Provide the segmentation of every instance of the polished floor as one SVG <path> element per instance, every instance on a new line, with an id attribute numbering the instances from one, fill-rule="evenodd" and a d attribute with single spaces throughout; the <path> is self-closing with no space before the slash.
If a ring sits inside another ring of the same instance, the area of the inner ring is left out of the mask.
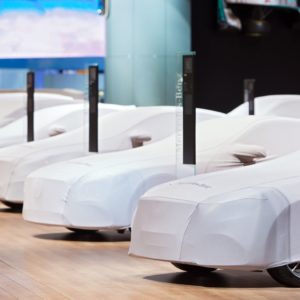
<path id="1" fill-rule="evenodd" d="M 262 300 L 266 299 L 287 300 L 300 299 L 300 289 L 290 289 L 282 287 L 271 279 L 266 273 L 260 273 L 219 271 L 206 278 L 193 278 L 167 263 L 138 259 L 127 256 L 129 241 L 129 234 L 105 233 L 78 235 L 61 228 L 43 226 L 27 223 L 23 221 L 20 214 L 0 206 L 0 299 L 57 299 L 61 300 L 66 299 L 106 299 L 135 299 L 139 300 L 154 299 L 197 299 L 206 300 L 229 299 Z"/>

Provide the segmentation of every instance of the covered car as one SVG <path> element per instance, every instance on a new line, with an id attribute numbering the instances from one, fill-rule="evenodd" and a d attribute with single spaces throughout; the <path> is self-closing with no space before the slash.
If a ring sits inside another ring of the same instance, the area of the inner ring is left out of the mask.
<path id="1" fill-rule="evenodd" d="M 114 153 L 90 156 L 52 165 L 38 170 L 30 174 L 25 181 L 23 215 L 26 220 L 46 224 L 58 225 L 77 229 L 100 230 L 123 229 L 131 226 L 131 219 L 139 199 L 145 192 L 154 186 L 187 175 L 181 168 L 181 164 L 176 147 L 177 137 L 173 136 L 140 148 Z M 299 140 L 289 138 L 300 131 L 300 120 L 295 119 L 272 117 L 241 117 L 239 118 L 222 118 L 206 121 L 197 125 L 197 165 L 195 170 L 197 174 L 254 164 L 258 161 L 286 154 L 299 149 Z"/>
<path id="2" fill-rule="evenodd" d="M 26 115 L 27 109 L 26 110 L 27 102 L 27 96 L 25 92 L 7 92 L 3 93 L 0 93 L 0 128 Z M 74 101 L 74 98 L 69 96 L 52 93 L 40 92 L 35 93 L 35 110 L 39 110 L 45 108 L 54 106 L 78 103 L 80 102 L 80 100 Z"/>
<path id="3" fill-rule="evenodd" d="M 300 244 L 298 236 L 300 225 L 299 215 L 300 211 L 299 189 L 300 179 L 299 151 L 288 155 L 257 165 L 214 173 L 200 175 L 183 179 L 158 186 L 150 190 L 141 197 L 132 224 L 132 240 L 130 248 L 131 255 L 153 259 L 169 261 L 181 269 L 199 275 L 204 276 L 217 269 L 262 270 L 267 270 L 274 279 L 287 286 L 300 287 Z"/>
<path id="4" fill-rule="evenodd" d="M 22 203 L 24 197 L 23 193 L 24 181 L 29 174 L 38 168 L 55 163 L 89 155 L 88 148 L 88 130 L 87 125 L 77 129 L 77 130 L 47 139 L 0 149 L 0 199 L 10 206 L 16 203 Z M 173 134 L 176 130 L 176 107 L 146 107 L 133 109 L 133 106 L 118 106 L 105 104 L 101 106 L 100 110 L 102 113 L 99 119 L 99 129 L 98 133 L 99 151 L 101 154 L 134 148 L 161 140 Z M 197 109 L 199 120 L 203 121 L 212 118 L 223 117 L 224 114 L 207 110 Z M 108 106 L 116 109 L 120 108 L 120 111 L 102 119 L 103 111 L 107 111 Z"/>
<path id="5" fill-rule="evenodd" d="M 66 115 L 62 115 L 56 122 L 44 127 L 40 127 L 39 136 L 47 135 L 48 138 L 40 139 L 36 141 L 5 147 L 0 150 L 0 197 L 7 205 L 17 207 L 17 203 L 14 200 L 10 201 L 10 196 L 13 199 L 18 199 L 18 203 L 23 200 L 23 182 L 25 177 L 33 170 L 39 167 L 61 160 L 69 159 L 83 155 L 84 156 L 88 151 L 88 140 L 87 142 L 88 132 L 86 122 L 88 118 L 86 105 L 74 105 L 75 110 L 71 107 L 65 111 Z M 100 127 L 103 123 L 104 117 L 112 113 L 136 109 L 136 107 L 132 105 L 127 106 L 110 104 L 99 104 L 99 113 Z M 20 136 L 15 137 L 17 141 Z M 48 113 L 48 109 L 44 112 Z"/>

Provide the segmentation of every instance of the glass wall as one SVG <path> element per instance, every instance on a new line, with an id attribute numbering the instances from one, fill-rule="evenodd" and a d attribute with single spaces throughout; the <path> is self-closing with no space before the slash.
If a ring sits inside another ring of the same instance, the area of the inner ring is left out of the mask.
<path id="1" fill-rule="evenodd" d="M 114 0 L 110 2 L 110 12 L 107 21 L 106 96 L 106 100 L 111 103 L 131 104 L 135 104 L 139 106 L 152 105 L 174 105 L 174 87 L 176 83 L 176 57 L 178 54 L 190 51 L 191 46 L 190 17 L 190 0 Z"/>

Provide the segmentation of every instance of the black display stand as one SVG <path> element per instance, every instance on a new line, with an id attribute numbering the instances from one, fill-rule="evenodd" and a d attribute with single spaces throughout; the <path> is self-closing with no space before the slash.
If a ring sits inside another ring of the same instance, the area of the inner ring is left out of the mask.
<path id="1" fill-rule="evenodd" d="M 255 79 L 245 79 L 244 82 L 244 101 L 249 103 L 249 115 L 255 115 L 255 99 L 254 95 Z"/>
<path id="2" fill-rule="evenodd" d="M 35 73 L 33 72 L 28 72 L 27 75 L 27 141 L 29 142 L 34 141 L 34 99 L 35 79 Z"/>
<path id="3" fill-rule="evenodd" d="M 98 85 L 99 79 L 99 70 L 98 66 L 90 66 L 89 69 L 89 124 L 89 152 L 98 152 L 98 101 L 99 89 Z"/>
<path id="4" fill-rule="evenodd" d="M 194 96 L 194 63 L 195 57 L 192 55 L 184 55 L 183 58 L 183 163 L 185 164 L 196 165 L 196 106 Z"/>

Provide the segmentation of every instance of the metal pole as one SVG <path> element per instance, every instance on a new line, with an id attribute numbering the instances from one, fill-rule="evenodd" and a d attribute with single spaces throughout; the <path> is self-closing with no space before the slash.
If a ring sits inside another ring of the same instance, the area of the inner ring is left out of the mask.
<path id="1" fill-rule="evenodd" d="M 34 141 L 34 100 L 35 80 L 35 73 L 31 71 L 27 73 L 27 141 L 29 142 Z"/>
<path id="2" fill-rule="evenodd" d="M 196 105 L 194 97 L 194 63 L 195 57 L 192 55 L 184 55 L 183 58 L 183 163 L 187 164 L 196 165 Z"/>
<path id="3" fill-rule="evenodd" d="M 255 115 L 255 99 L 254 95 L 255 79 L 245 79 L 244 82 L 244 101 L 249 103 L 249 115 Z"/>
<path id="4" fill-rule="evenodd" d="M 99 70 L 98 66 L 90 66 L 89 69 L 89 152 L 98 152 L 98 101 L 99 89 L 98 85 L 99 79 Z"/>

